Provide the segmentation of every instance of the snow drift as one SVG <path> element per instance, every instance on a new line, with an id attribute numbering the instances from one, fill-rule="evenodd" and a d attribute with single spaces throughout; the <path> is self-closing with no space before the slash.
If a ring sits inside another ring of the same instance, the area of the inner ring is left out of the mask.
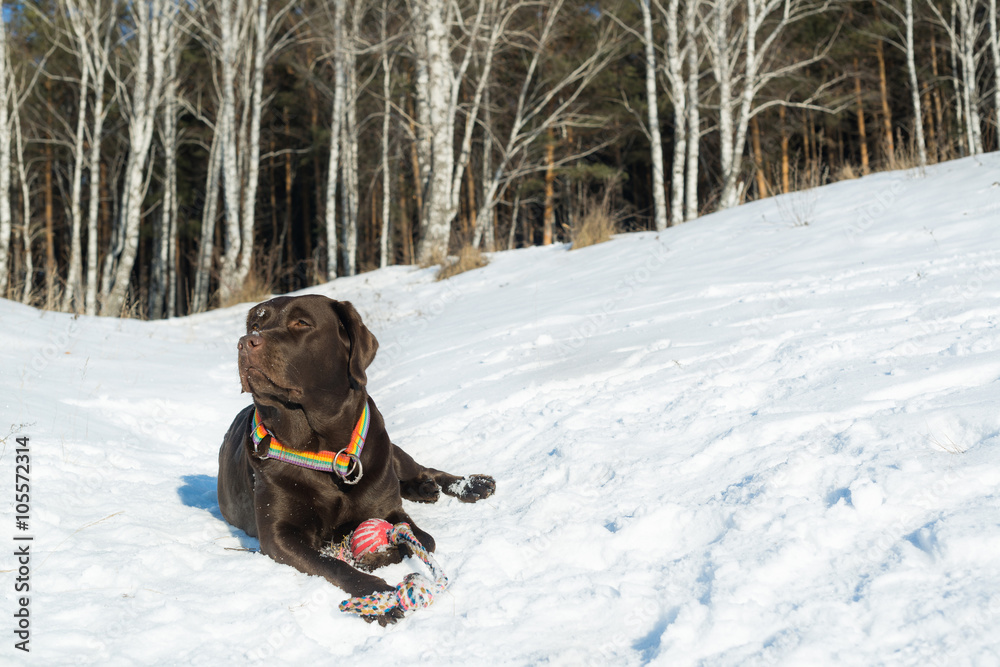
<path id="1" fill-rule="evenodd" d="M 768 665 L 999 664 L 1000 611 L 1000 327 L 1000 156 L 993 153 L 914 172 L 888 173 L 753 203 L 659 233 L 632 234 L 574 252 L 562 246 L 497 253 L 489 266 L 437 284 L 432 271 L 397 266 L 309 290 L 354 303 L 382 344 L 368 383 L 393 439 L 424 465 L 496 476 L 497 496 L 469 507 L 451 499 L 407 508 L 438 543 L 437 558 L 453 585 L 434 605 L 385 630 L 336 611 L 341 591 L 251 551 L 257 542 L 224 524 L 215 499 L 216 456 L 223 433 L 249 396 L 240 394 L 235 351 L 246 306 L 158 323 L 75 317 L 0 301 L 0 400 L 3 416 L 4 553 L 13 553 L 14 533 L 31 535 L 31 654 L 14 650 L 14 558 L 4 558 L 1 663 L 120 665 L 325 664 L 344 658 L 375 664 Z M 31 437 L 30 529 L 14 530 L 14 436 Z M 384 578 L 397 582 L 409 568 L 399 565 Z"/>

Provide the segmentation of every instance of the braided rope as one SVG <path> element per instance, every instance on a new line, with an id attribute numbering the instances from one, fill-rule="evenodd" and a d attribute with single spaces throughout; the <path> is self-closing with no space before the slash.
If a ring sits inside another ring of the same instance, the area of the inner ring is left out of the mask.
<path id="1" fill-rule="evenodd" d="M 407 523 L 398 523 L 387 532 L 388 544 L 408 544 L 415 555 L 425 563 L 434 577 L 433 581 L 418 573 L 412 573 L 406 576 L 394 591 L 378 592 L 367 596 L 350 598 L 340 603 L 340 611 L 365 616 L 383 615 L 397 607 L 406 612 L 429 606 L 437 594 L 447 589 L 449 582 L 433 558 L 420 543 Z"/>

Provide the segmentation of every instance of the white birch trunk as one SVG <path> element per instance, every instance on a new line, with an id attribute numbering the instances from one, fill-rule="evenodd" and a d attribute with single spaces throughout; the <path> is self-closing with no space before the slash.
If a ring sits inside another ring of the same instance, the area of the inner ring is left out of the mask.
<path id="1" fill-rule="evenodd" d="M 516 189 L 512 206 L 511 221 L 511 225 L 508 231 L 507 249 L 509 250 L 514 249 L 515 238 L 520 206 L 520 191 Z"/>
<path id="2" fill-rule="evenodd" d="M 955 0 L 951 4 L 951 19 L 950 24 L 944 21 L 942 16 L 942 23 L 946 28 L 949 38 L 950 45 L 949 54 L 955 103 L 956 119 L 959 129 L 963 136 L 964 143 L 960 141 L 961 155 L 971 153 L 971 146 L 969 141 L 968 124 L 964 113 L 965 107 L 963 93 L 963 85 L 959 71 L 958 63 L 959 43 L 957 31 L 958 13 Z M 933 10 L 937 10 L 935 4 L 931 1 L 929 4 Z"/>
<path id="3" fill-rule="evenodd" d="M 662 144 L 658 113 L 658 99 L 656 87 L 657 65 L 656 67 L 650 0 L 639 0 L 643 21 L 643 41 L 645 56 L 645 76 L 646 98 L 648 113 L 648 131 L 650 140 L 655 227 L 659 232 L 667 228 L 667 218 Z M 674 53 L 669 52 L 671 41 L 668 35 L 668 66 L 679 64 L 679 57 L 676 51 L 676 11 L 679 0 L 670 0 L 670 7 L 673 11 L 674 25 Z M 677 104 L 676 87 L 674 89 L 675 112 Z M 668 15 L 668 34 L 670 18 Z M 670 79 L 672 87 L 675 80 Z M 675 161 L 677 153 L 675 143 Z M 683 113 L 678 117 L 683 118 Z"/>
<path id="4" fill-rule="evenodd" d="M 997 132 L 1000 133 L 1000 39 L 998 39 L 998 29 L 997 0 L 988 0 L 988 10 L 989 40 L 993 66 L 994 98 L 994 112 L 997 128 Z"/>
<path id="5" fill-rule="evenodd" d="M 81 70 L 78 95 L 77 120 L 73 140 L 73 166 L 71 176 L 69 213 L 70 225 L 70 258 L 65 289 L 61 306 L 62 311 L 70 311 L 75 303 L 78 309 L 85 305 L 82 290 L 82 246 L 81 242 L 82 220 L 82 189 L 83 173 L 86 166 L 84 144 L 92 59 L 89 52 L 91 47 L 88 37 L 82 27 L 82 17 L 67 4 L 73 26 L 73 35 L 76 42 L 75 46 Z"/>
<path id="6" fill-rule="evenodd" d="M 429 264 L 442 260 L 447 253 L 452 221 L 457 211 L 453 206 L 452 181 L 454 174 L 454 127 L 448 123 L 450 113 L 449 104 L 452 97 L 454 82 L 451 69 L 450 41 L 445 19 L 447 9 L 445 0 L 417 0 L 417 4 L 422 5 L 421 13 L 425 21 L 422 30 L 426 43 L 428 86 L 427 108 L 431 145 L 430 174 L 421 222 L 421 231 L 417 254 L 418 263 Z"/>
<path id="7" fill-rule="evenodd" d="M 669 224 L 674 225 L 683 221 L 685 156 L 687 149 L 687 83 L 684 78 L 678 30 L 679 12 L 679 0 L 669 0 L 664 16 L 667 32 L 667 61 L 666 72 L 673 104 L 674 118 L 674 144 L 671 179 L 671 212 Z"/>
<path id="8" fill-rule="evenodd" d="M 6 296 L 9 275 L 10 241 L 12 226 L 12 215 L 10 194 L 11 148 L 10 106 L 15 96 L 12 91 L 6 40 L 7 22 L 1 18 L 5 8 L 0 2 L 0 297 Z"/>
<path id="9" fill-rule="evenodd" d="M 720 198 L 719 209 L 725 209 L 732 205 L 729 184 L 730 176 L 733 171 L 733 131 L 732 72 L 730 63 L 729 8 L 729 0 L 716 0 L 712 13 L 712 35 L 709 41 L 709 51 L 712 55 L 712 69 L 719 88 L 719 125 L 721 176 L 723 183 L 723 189 Z M 748 24 L 753 20 L 748 17 Z"/>
<path id="10" fill-rule="evenodd" d="M 388 46 L 386 30 L 386 16 L 383 12 L 381 27 L 381 35 L 383 49 L 381 53 L 381 61 L 383 72 L 383 88 L 384 106 L 381 138 L 382 186 L 382 221 L 380 239 L 379 267 L 384 268 L 388 266 L 390 246 L 389 242 L 391 201 L 390 188 L 389 137 L 391 113 L 391 64 L 388 55 Z"/>
<path id="11" fill-rule="evenodd" d="M 96 315 L 98 310 L 98 235 L 100 192 L 101 146 L 103 135 L 103 128 L 108 109 L 113 106 L 114 97 L 109 105 L 105 104 L 104 95 L 106 74 L 110 65 L 111 36 L 115 22 L 109 18 L 113 15 L 118 3 L 112 0 L 109 8 L 103 11 L 97 6 L 98 12 L 94 17 L 90 31 L 96 43 L 103 43 L 103 48 L 92 52 L 94 59 L 94 99 L 90 145 L 87 168 L 89 175 L 88 183 L 89 187 L 87 230 L 87 262 L 85 300 L 85 312 L 89 315 Z"/>
<path id="12" fill-rule="evenodd" d="M 914 115 L 914 124 L 920 167 L 925 168 L 927 164 L 927 155 L 925 139 L 923 130 L 922 109 L 920 101 L 920 94 L 915 63 L 914 46 L 914 30 L 913 0 L 905 0 L 905 41 L 907 62 L 911 91 L 911 99 Z"/>
<path id="13" fill-rule="evenodd" d="M 168 8 L 166 0 L 152 0 L 151 4 L 130 5 L 130 11 L 137 28 L 136 37 L 138 56 L 135 70 L 132 74 L 133 84 L 127 112 L 129 128 L 130 150 L 125 172 L 122 211 L 122 250 L 117 259 L 111 286 L 102 308 L 103 314 L 115 316 L 122 313 L 138 248 L 143 199 L 145 194 L 145 173 L 163 81 L 163 72 L 167 49 L 171 44 L 176 25 L 176 4 Z"/>
<path id="14" fill-rule="evenodd" d="M 174 277 L 173 262 L 176 243 L 176 126 L 177 120 L 176 93 L 177 83 L 176 78 L 178 49 L 172 49 L 168 57 L 169 70 L 165 87 L 161 133 L 161 141 L 164 151 L 164 178 L 163 197 L 154 242 L 153 261 L 151 265 L 148 314 L 150 318 L 157 319 L 165 315 L 170 316 L 168 311 L 172 310 L 169 295 L 171 291 L 171 282 Z"/>
<path id="15" fill-rule="evenodd" d="M 242 233 L 241 238 L 241 255 L 233 284 L 241 287 L 245 282 L 251 268 L 254 246 L 255 215 L 260 159 L 260 128 L 263 103 L 263 84 L 268 25 L 268 0 L 258 0 L 254 50 L 253 73 L 253 89 L 250 105 L 250 126 L 249 135 L 241 145 L 248 146 L 249 155 L 245 157 L 246 162 L 239 181 L 243 186 L 240 221 Z"/>
<path id="16" fill-rule="evenodd" d="M 169 60 L 169 83 L 167 99 L 167 110 L 165 121 L 165 165 L 167 180 L 165 191 L 164 211 L 169 215 L 169 224 L 167 228 L 168 246 L 166 255 L 167 265 L 166 317 L 171 318 L 176 315 L 178 278 L 177 271 L 178 219 L 179 206 L 177 192 L 177 122 L 178 118 L 177 89 L 178 81 L 177 74 L 180 49 L 172 49 Z"/>
<path id="17" fill-rule="evenodd" d="M 25 275 L 21 298 L 23 303 L 30 304 L 33 290 L 34 267 L 31 249 L 32 243 L 32 237 L 30 228 L 31 216 L 31 201 L 29 177 L 24 157 L 24 144 L 21 130 L 20 115 L 17 109 L 14 109 L 13 118 L 13 132 L 16 148 L 16 157 L 22 204 L 22 219 L 21 232 L 22 244 L 25 254 Z"/>
<path id="18" fill-rule="evenodd" d="M 742 169 L 742 162 L 753 101 L 759 84 L 758 73 L 759 63 L 756 44 L 758 31 L 767 16 L 776 4 L 760 0 L 748 0 L 748 19 L 745 26 L 746 38 L 743 88 L 738 113 L 734 139 L 731 146 L 732 154 L 729 173 L 723 188 L 722 199 L 724 206 L 731 207 L 739 204 L 741 184 L 737 182 Z"/>
<path id="19" fill-rule="evenodd" d="M 337 231 L 337 191 L 339 178 L 341 131 L 345 96 L 344 57 L 343 41 L 345 37 L 345 32 L 343 27 L 345 10 L 345 0 L 334 0 L 334 37 L 335 41 L 334 62 L 334 96 L 331 123 L 330 144 L 326 194 L 325 217 L 327 248 L 327 267 L 326 278 L 329 282 L 337 277 L 339 247 Z"/>
<path id="20" fill-rule="evenodd" d="M 700 89 L 699 52 L 697 22 L 699 0 L 687 0 L 685 7 L 685 35 L 687 42 L 687 62 L 688 66 L 687 83 L 687 103 L 688 107 L 687 126 L 687 148 L 684 220 L 692 220 L 698 217 L 698 189 L 700 138 Z"/>
<path id="21" fill-rule="evenodd" d="M 486 183 L 492 170 L 493 138 L 493 129 L 489 88 L 487 86 L 484 98 L 484 125 L 486 129 L 484 134 L 481 183 Z M 489 207 L 485 222 L 478 222 L 482 219 L 477 217 L 477 224 L 481 224 L 485 238 L 485 250 L 490 253 L 496 250 L 496 240 L 495 227 L 496 213 L 494 207 Z"/>
<path id="22" fill-rule="evenodd" d="M 220 0 L 219 7 L 221 63 L 221 106 L 217 130 L 222 135 L 222 178 L 225 219 L 223 239 L 223 252 L 219 274 L 219 296 L 222 303 L 226 304 L 239 287 L 235 282 L 242 238 L 240 224 L 240 187 L 238 157 L 238 133 L 236 121 L 236 73 L 239 36 L 233 4 L 233 0 Z"/>
<path id="23" fill-rule="evenodd" d="M 413 46 L 414 51 L 416 132 L 417 163 L 419 170 L 419 176 L 421 200 L 426 204 L 426 192 L 431 170 L 431 160 L 432 146 L 430 134 L 430 123 L 429 100 L 430 96 L 428 66 L 427 44 L 426 35 L 420 34 L 420 27 L 425 24 L 423 2 L 416 1 L 411 4 L 415 34 Z M 418 220 L 423 221 L 423 208 L 418 213 Z"/>
<path id="24" fill-rule="evenodd" d="M 345 55 L 345 116 L 341 134 L 341 142 L 343 157 L 341 162 L 344 244 L 344 267 L 346 276 L 354 276 L 357 271 L 358 222 L 359 203 L 357 129 L 356 111 L 357 85 L 356 59 L 352 49 L 348 49 Z"/>
<path id="25" fill-rule="evenodd" d="M 214 248 L 214 233 L 218 211 L 219 189 L 219 176 L 221 172 L 221 154 L 222 138 L 220 132 L 215 131 L 210 149 L 205 189 L 206 194 L 204 207 L 202 213 L 202 220 L 198 258 L 196 265 L 195 284 L 192 297 L 192 312 L 204 312 L 209 306 L 209 290 Z"/>
<path id="26" fill-rule="evenodd" d="M 977 83 L 978 63 L 976 48 L 977 28 L 975 20 L 976 0 L 957 0 L 959 24 L 959 59 L 961 64 L 963 77 L 963 101 L 967 123 L 967 135 L 971 154 L 975 155 L 984 152 L 979 109 L 979 92 Z"/>
<path id="27" fill-rule="evenodd" d="M 73 148 L 73 164 L 70 203 L 69 210 L 71 225 L 71 252 L 66 284 L 61 309 L 69 312 L 75 303 L 78 308 L 83 306 L 82 281 L 81 237 L 82 225 L 82 181 L 85 164 L 84 149 L 84 136 L 86 129 L 86 113 L 90 70 L 90 66 L 81 57 L 82 64 L 77 119 Z"/>
<path id="28" fill-rule="evenodd" d="M 743 155 L 752 102 L 758 85 L 757 35 L 760 27 L 766 17 L 774 7 L 775 3 L 758 0 L 747 0 L 747 15 L 743 29 L 745 37 L 743 48 L 743 71 L 742 88 L 738 97 L 731 95 L 735 67 L 729 49 L 729 42 L 722 37 L 729 32 L 728 21 L 733 8 L 727 8 L 716 24 L 720 65 L 716 67 L 717 80 L 720 87 L 720 126 L 722 153 L 722 172 L 723 184 L 719 207 L 723 209 L 735 206 L 739 203 L 740 188 L 738 178 L 741 172 Z M 719 0 L 719 5 L 725 4 L 723 0 Z"/>

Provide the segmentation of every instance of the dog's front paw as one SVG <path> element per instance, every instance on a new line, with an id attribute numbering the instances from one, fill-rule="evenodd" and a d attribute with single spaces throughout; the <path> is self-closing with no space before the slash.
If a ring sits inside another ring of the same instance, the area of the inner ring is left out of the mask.
<path id="1" fill-rule="evenodd" d="M 342 586 L 350 596 L 358 598 L 380 593 L 394 592 L 397 588 L 389 584 L 383 579 L 376 576 L 355 571 L 355 575 L 352 581 L 347 585 Z"/>
<path id="2" fill-rule="evenodd" d="M 398 563 L 402 561 L 403 555 L 398 547 L 394 545 L 393 546 L 385 547 L 381 550 L 368 553 L 355 557 L 354 562 L 355 567 L 360 570 L 366 572 L 372 572 L 382 567 L 392 564 Z"/>
<path id="3" fill-rule="evenodd" d="M 395 623 L 404 617 L 403 610 L 399 607 L 393 607 L 384 614 L 378 615 L 362 615 L 361 618 L 369 623 L 376 622 L 383 627 Z"/>
<path id="4" fill-rule="evenodd" d="M 438 501 L 440 494 L 440 488 L 436 481 L 429 477 L 424 477 L 413 480 L 409 480 L 400 483 L 400 489 L 401 495 L 404 499 L 415 502 L 430 503 L 434 503 Z"/>
<path id="5" fill-rule="evenodd" d="M 492 477 L 485 475 L 470 475 L 448 485 L 445 489 L 446 494 L 456 497 L 461 501 L 470 503 L 490 497 L 495 491 L 495 482 Z"/>

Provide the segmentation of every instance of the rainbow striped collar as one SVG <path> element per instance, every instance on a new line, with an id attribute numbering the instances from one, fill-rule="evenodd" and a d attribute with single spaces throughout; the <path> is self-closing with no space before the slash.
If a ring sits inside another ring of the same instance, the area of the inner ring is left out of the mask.
<path id="1" fill-rule="evenodd" d="M 363 470 L 360 458 L 370 423 L 370 410 L 366 399 L 360 417 L 353 431 L 348 446 L 338 452 L 326 451 L 314 452 L 292 449 L 281 444 L 266 428 L 261 421 L 258 409 L 254 409 L 251 433 L 256 452 L 263 458 L 270 458 L 313 470 L 336 473 L 348 484 L 356 484 L 363 477 Z M 265 439 L 267 442 L 267 453 L 261 453 Z M 356 469 L 357 475 L 352 478 L 348 478 Z"/>

